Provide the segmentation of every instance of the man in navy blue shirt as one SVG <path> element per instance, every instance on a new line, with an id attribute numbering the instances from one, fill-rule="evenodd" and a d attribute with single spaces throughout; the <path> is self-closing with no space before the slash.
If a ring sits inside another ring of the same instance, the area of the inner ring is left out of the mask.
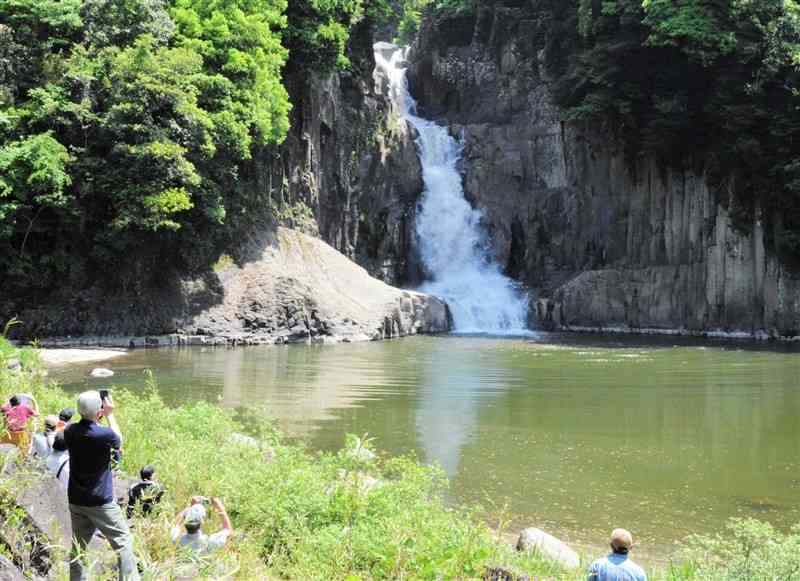
<path id="1" fill-rule="evenodd" d="M 120 449 L 122 442 L 120 430 L 113 413 L 114 405 L 110 395 L 103 399 L 98 391 L 87 391 L 79 395 L 77 402 L 81 421 L 70 425 L 63 431 L 70 458 L 70 474 L 68 488 L 68 497 L 73 539 L 70 567 L 70 581 L 85 581 L 89 578 L 87 568 L 83 561 L 87 546 L 98 528 L 118 554 L 119 579 L 123 581 L 136 581 L 140 580 L 133 551 L 133 537 L 120 507 L 115 501 L 113 491 L 113 478 L 110 465 L 112 454 Z M 107 419 L 109 427 L 103 427 L 98 422 L 103 416 Z"/>

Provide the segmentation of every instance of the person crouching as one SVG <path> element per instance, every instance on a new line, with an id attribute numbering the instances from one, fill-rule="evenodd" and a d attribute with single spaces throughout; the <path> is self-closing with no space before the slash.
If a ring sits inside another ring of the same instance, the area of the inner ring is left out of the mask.
<path id="1" fill-rule="evenodd" d="M 44 425 L 43 432 L 34 434 L 32 444 L 32 454 L 40 460 L 45 460 L 51 453 L 54 439 L 57 431 L 59 420 L 57 416 L 53 415 L 49 415 L 44 417 Z"/>
<path id="2" fill-rule="evenodd" d="M 69 454 L 63 432 L 57 432 L 53 441 L 52 450 L 46 460 L 46 467 L 49 474 L 56 478 L 64 490 L 68 488 L 70 469 L 69 458 Z"/>

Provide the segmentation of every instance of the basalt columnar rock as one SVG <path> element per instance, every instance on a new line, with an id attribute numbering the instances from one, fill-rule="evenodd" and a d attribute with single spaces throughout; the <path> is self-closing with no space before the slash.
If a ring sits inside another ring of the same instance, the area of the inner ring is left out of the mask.
<path id="1" fill-rule="evenodd" d="M 531 310 L 534 325 L 552 328 L 606 328 L 734 332 L 787 336 L 800 334 L 800 278 L 770 254 L 762 227 L 756 220 L 745 232 L 734 228 L 724 208 L 725 192 L 711 191 L 703 175 L 665 170 L 649 158 L 629 164 L 599 129 L 563 123 L 563 112 L 552 104 L 553 81 L 546 65 L 556 47 L 548 2 L 481 1 L 475 10 L 425 19 L 410 58 L 410 86 L 425 116 L 441 119 L 463 138 L 465 193 L 481 211 L 497 256 L 510 275 L 525 283 L 536 297 Z"/>
<path id="2" fill-rule="evenodd" d="M 263 179 L 255 180 L 261 189 L 270 191 L 270 202 L 289 214 L 278 216 L 282 223 L 320 237 L 348 257 L 358 262 L 374 276 L 395 285 L 419 280 L 414 226 L 417 200 L 423 188 L 420 165 L 411 131 L 392 111 L 386 83 L 375 77 L 372 30 L 366 24 L 352 30 L 350 45 L 351 70 L 325 76 L 311 76 L 290 66 L 285 77 L 294 105 L 291 131 L 276 156 L 265 155 L 261 160 L 265 170 Z M 298 208 L 308 208 L 309 215 L 291 215 Z"/>

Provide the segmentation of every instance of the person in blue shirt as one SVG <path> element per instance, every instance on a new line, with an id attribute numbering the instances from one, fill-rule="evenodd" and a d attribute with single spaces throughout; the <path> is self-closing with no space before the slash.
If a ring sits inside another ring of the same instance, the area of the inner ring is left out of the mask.
<path id="1" fill-rule="evenodd" d="M 642 568 L 629 559 L 628 554 L 633 544 L 632 534 L 624 529 L 616 529 L 612 532 L 610 542 L 612 553 L 605 557 L 595 561 L 590 565 L 588 581 L 647 581 L 647 577 Z"/>
<path id="2" fill-rule="evenodd" d="M 77 405 L 81 420 L 68 426 L 63 432 L 70 459 L 70 472 L 68 486 L 68 497 L 73 539 L 70 566 L 70 581 L 86 581 L 88 577 L 87 567 L 84 562 L 86 548 L 98 529 L 118 554 L 119 577 L 120 581 L 140 581 L 133 549 L 133 537 L 120 506 L 114 500 L 111 465 L 112 455 L 118 453 L 122 444 L 121 432 L 114 416 L 114 405 L 110 394 L 103 399 L 98 391 L 86 391 L 78 396 Z M 101 426 L 98 422 L 104 417 L 108 421 L 108 427 Z"/>

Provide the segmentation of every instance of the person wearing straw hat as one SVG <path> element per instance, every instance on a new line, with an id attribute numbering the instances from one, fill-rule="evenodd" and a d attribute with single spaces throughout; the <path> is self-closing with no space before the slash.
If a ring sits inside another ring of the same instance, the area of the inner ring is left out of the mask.
<path id="1" fill-rule="evenodd" d="M 588 581 L 647 581 L 647 577 L 642 568 L 629 559 L 628 553 L 633 545 L 632 533 L 624 529 L 618 528 L 611 532 L 610 545 L 613 552 L 605 557 L 595 561 L 590 565 Z"/>
<path id="2" fill-rule="evenodd" d="M 52 415 L 47 415 L 44 419 L 44 427 L 43 432 L 34 434 L 33 438 L 32 447 L 33 455 L 41 460 L 45 460 L 51 452 L 54 439 L 57 432 L 59 421 L 58 416 Z"/>

